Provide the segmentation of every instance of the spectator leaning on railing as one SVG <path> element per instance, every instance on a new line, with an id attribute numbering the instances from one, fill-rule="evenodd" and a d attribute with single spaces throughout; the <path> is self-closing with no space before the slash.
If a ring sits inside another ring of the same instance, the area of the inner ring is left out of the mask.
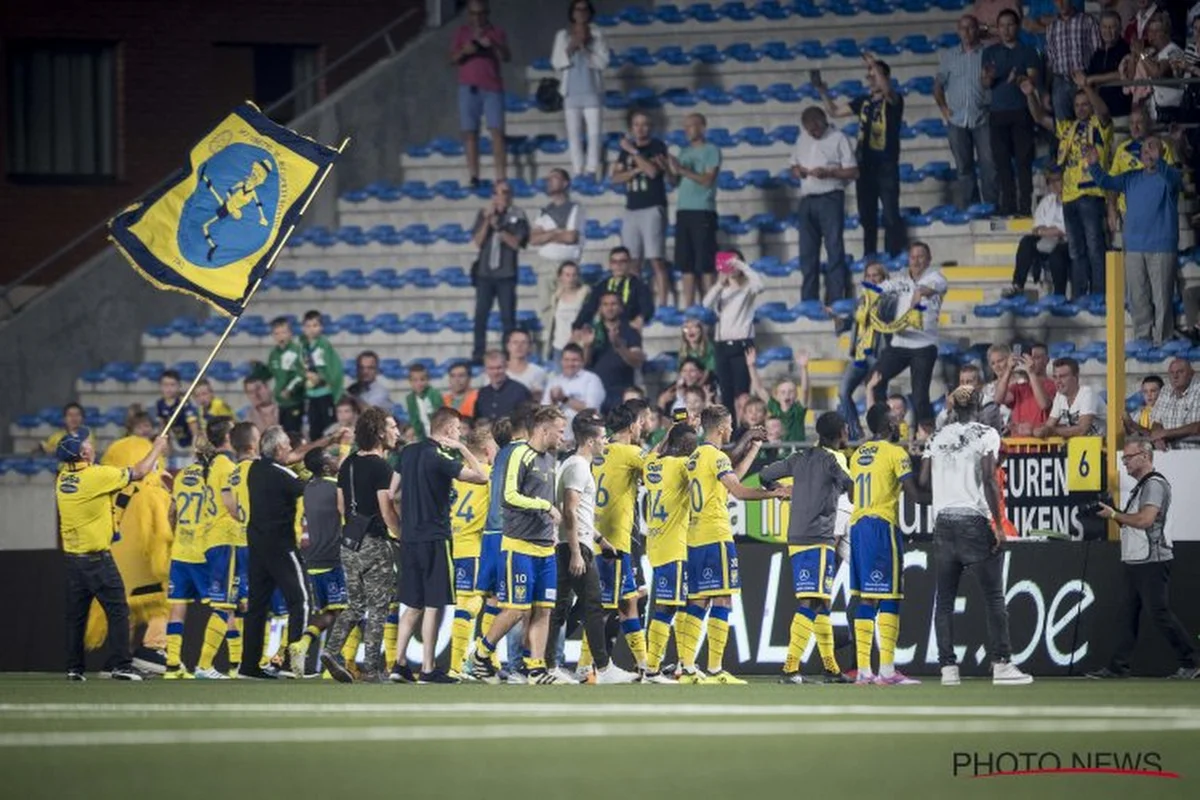
<path id="1" fill-rule="evenodd" d="M 1056 437 L 1067 439 L 1079 436 L 1103 436 L 1105 428 L 1104 408 L 1097 393 L 1089 386 L 1080 384 L 1078 362 L 1070 358 L 1060 358 L 1053 361 L 1054 379 L 1057 390 L 1047 423 L 1034 431 L 1034 436 L 1041 438 Z"/>
<path id="2" fill-rule="evenodd" d="M 1165 388 L 1159 395 L 1150 413 L 1148 436 L 1159 449 L 1175 448 L 1184 449 L 1200 449 L 1200 382 L 1195 379 L 1194 369 L 1186 359 L 1175 358 L 1168 367 L 1169 388 Z"/>

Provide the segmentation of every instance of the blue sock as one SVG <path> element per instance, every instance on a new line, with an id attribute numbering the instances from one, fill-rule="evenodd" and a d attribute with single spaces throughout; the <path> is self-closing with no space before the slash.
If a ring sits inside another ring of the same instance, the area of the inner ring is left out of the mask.
<path id="1" fill-rule="evenodd" d="M 674 608 L 668 608 L 666 609 L 660 609 L 656 610 L 653 616 L 654 620 L 670 625 L 675 617 L 676 612 Z"/>
<path id="2" fill-rule="evenodd" d="M 719 620 L 727 622 L 730 615 L 731 608 L 726 606 L 713 606 L 710 611 L 712 617 Z"/>

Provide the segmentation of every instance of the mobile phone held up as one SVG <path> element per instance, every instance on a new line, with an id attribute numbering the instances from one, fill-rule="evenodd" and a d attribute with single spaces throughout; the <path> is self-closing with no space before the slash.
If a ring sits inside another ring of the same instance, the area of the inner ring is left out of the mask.
<path id="1" fill-rule="evenodd" d="M 809 70 L 809 80 L 811 85 L 815 87 L 823 85 L 821 72 L 819 69 Z"/>

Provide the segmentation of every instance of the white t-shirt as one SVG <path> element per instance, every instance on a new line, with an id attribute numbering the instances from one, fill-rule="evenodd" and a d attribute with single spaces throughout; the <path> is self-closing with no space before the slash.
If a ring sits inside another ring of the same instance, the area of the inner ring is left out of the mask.
<path id="1" fill-rule="evenodd" d="M 522 373 L 515 373 L 510 366 L 507 372 L 509 378 L 522 384 L 530 391 L 531 395 L 540 396 L 545 387 L 547 374 L 543 368 L 533 363 L 527 363 L 526 368 Z"/>
<path id="2" fill-rule="evenodd" d="M 1084 435 L 1103 435 L 1105 431 L 1105 412 L 1098 395 L 1090 386 L 1081 385 L 1073 402 L 1068 401 L 1067 397 L 1061 393 L 1056 393 L 1048 418 L 1060 426 L 1073 426 L 1078 424 L 1081 417 L 1090 414 L 1095 416 L 1090 430 Z"/>
<path id="3" fill-rule="evenodd" d="M 913 306 L 913 297 L 918 287 L 926 287 L 934 292 L 933 296 L 923 299 L 920 304 L 924 309 L 922 317 L 923 325 L 921 329 L 906 329 L 893 335 L 891 346 L 910 349 L 919 349 L 939 344 L 938 334 L 939 318 L 943 300 L 948 290 L 948 282 L 939 269 L 930 265 L 915 282 L 906 270 L 896 277 L 886 280 L 883 285 L 883 291 L 897 294 L 897 314 L 903 314 Z"/>
<path id="4" fill-rule="evenodd" d="M 576 375 L 569 377 L 556 373 L 549 375 L 541 399 L 542 405 L 555 405 L 550 393 L 555 387 L 561 388 L 568 400 L 579 400 L 585 403 L 587 408 L 599 409 L 605 398 L 605 390 L 599 376 L 588 370 L 580 370 Z M 571 425 L 578 412 L 565 402 L 557 404 L 566 418 L 566 441 L 573 441 Z"/>
<path id="5" fill-rule="evenodd" d="M 827 168 L 852 168 L 857 166 L 853 145 L 845 134 L 830 126 L 819 140 L 814 138 L 802 129 L 793 150 L 790 162 L 791 166 L 800 166 L 806 169 Z M 844 190 L 849 182 L 841 179 L 808 177 L 802 179 L 799 195 L 803 196 L 823 194 L 835 191 Z"/>
<path id="6" fill-rule="evenodd" d="M 1178 107 L 1182 103 L 1184 91 L 1183 87 L 1154 87 L 1152 95 L 1152 101 L 1156 113 L 1161 109 Z M 1184 51 L 1173 41 L 1157 52 L 1156 60 L 1164 62 L 1176 58 L 1184 57 Z"/>
<path id="7" fill-rule="evenodd" d="M 557 480 L 558 502 L 561 507 L 565 505 L 566 490 L 573 490 L 579 492 L 580 498 L 576 511 L 577 533 L 581 546 L 587 546 L 595 550 L 596 531 L 595 526 L 595 507 L 596 483 L 591 470 L 590 461 L 575 453 L 558 466 Z M 560 534 L 559 541 L 566 542 L 565 536 Z"/>
<path id="8" fill-rule="evenodd" d="M 977 422 L 964 423 L 954 422 L 947 425 L 935 434 L 928 444 L 926 456 L 931 459 L 932 494 L 934 520 L 943 510 L 952 509 L 975 513 L 986 518 L 991 518 L 983 485 L 982 460 L 987 454 L 998 458 L 1001 441 L 999 433 L 995 429 Z"/>
<path id="9" fill-rule="evenodd" d="M 1064 213 L 1061 198 L 1052 192 L 1044 196 L 1039 202 L 1034 214 L 1034 227 L 1053 227 L 1065 233 Z"/>

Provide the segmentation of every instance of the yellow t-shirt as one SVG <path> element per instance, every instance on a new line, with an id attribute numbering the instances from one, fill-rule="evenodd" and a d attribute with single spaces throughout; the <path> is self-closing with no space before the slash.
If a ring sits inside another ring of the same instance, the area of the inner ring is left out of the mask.
<path id="1" fill-rule="evenodd" d="M 111 546 L 114 534 L 112 496 L 132 482 L 131 470 L 78 462 L 63 466 L 56 479 L 56 496 L 64 553 L 77 554 L 108 550 Z"/>
<path id="2" fill-rule="evenodd" d="M 198 406 L 196 408 L 199 430 L 203 433 L 205 430 L 208 422 L 213 419 L 222 417 L 237 418 L 232 408 L 222 399 L 214 396 L 213 400 L 207 410 Z"/>
<path id="3" fill-rule="evenodd" d="M 481 541 L 484 525 L 486 521 L 490 498 L 489 483 L 478 485 L 456 480 L 452 484 L 457 497 L 451 520 L 453 558 L 479 558 L 481 550 Z M 485 477 L 490 481 L 491 467 L 483 464 Z"/>
<path id="4" fill-rule="evenodd" d="M 209 523 L 215 514 L 215 505 L 218 501 L 205 481 L 204 468 L 201 464 L 192 464 L 181 471 L 175 478 L 173 489 L 173 499 L 176 519 L 171 554 L 172 560 L 188 563 L 204 563 L 207 544 L 206 534 Z"/>
<path id="5" fill-rule="evenodd" d="M 228 545 L 246 546 L 244 526 L 232 516 L 222 499 L 222 493 L 229 485 L 237 466 L 229 454 L 223 452 L 216 455 L 208 471 L 207 488 L 214 500 L 210 516 L 207 521 L 207 546 L 212 547 Z"/>
<path id="6" fill-rule="evenodd" d="M 729 457 L 715 445 L 706 442 L 700 445 L 687 461 L 691 515 L 688 534 L 688 545 L 693 546 L 732 541 L 732 529 L 730 524 L 728 491 L 720 480 L 723 476 L 734 473 Z"/>
<path id="7" fill-rule="evenodd" d="M 1150 428 L 1151 424 L 1150 418 L 1153 406 L 1143 406 L 1138 413 L 1137 424 L 1144 428 Z"/>
<path id="8" fill-rule="evenodd" d="M 1116 146 L 1108 173 L 1114 177 L 1144 167 L 1141 157 L 1142 140 L 1127 139 Z M 1163 147 L 1163 160 L 1169 165 L 1178 167 L 1179 163 L 1169 142 L 1165 139 L 1161 139 Z M 1126 211 L 1126 204 L 1125 193 L 1118 193 L 1118 207 L 1123 216 Z"/>
<path id="9" fill-rule="evenodd" d="M 638 481 L 641 475 L 643 462 L 640 448 L 633 444 L 611 443 L 593 460 L 593 475 L 596 481 L 596 531 L 617 550 L 624 553 L 631 553 L 631 540 L 634 523 Z"/>
<path id="10" fill-rule="evenodd" d="M 648 533 L 646 549 L 652 567 L 687 559 L 688 530 L 691 514 L 689 495 L 689 478 L 687 470 L 687 459 L 682 457 L 666 457 L 653 453 L 648 459 L 643 469 L 643 480 L 647 490 L 647 527 Z"/>
<path id="11" fill-rule="evenodd" d="M 238 538 L 232 543 L 238 546 L 247 546 L 246 527 L 248 523 L 250 508 L 247 477 L 250 466 L 254 462 L 251 457 L 238 462 L 229 474 L 226 482 L 221 491 L 230 493 L 234 498 L 238 512 L 237 518 Z"/>
<path id="12" fill-rule="evenodd" d="M 148 455 L 153 446 L 151 441 L 141 436 L 130 435 L 121 438 L 112 443 L 104 454 L 100 461 L 102 465 L 120 468 L 128 468 L 137 464 Z M 166 470 L 166 457 L 160 457 L 155 471 L 160 473 Z"/>
<path id="13" fill-rule="evenodd" d="M 1099 151 L 1099 158 L 1102 165 L 1108 165 L 1113 129 L 1111 122 L 1104 124 L 1095 114 L 1086 121 L 1070 120 L 1061 120 L 1056 123 L 1058 142 L 1058 162 L 1063 174 L 1063 200 L 1064 205 L 1083 196 L 1104 196 L 1104 191 L 1091 178 L 1087 161 L 1082 152 L 1083 145 L 1091 145 Z"/>
<path id="14" fill-rule="evenodd" d="M 885 441 L 873 441 L 864 444 L 857 449 L 850 460 L 850 475 L 855 484 L 852 491 L 854 507 L 850 519 L 851 524 L 863 517 L 870 516 L 884 520 L 895 526 L 899 525 L 899 509 L 901 481 L 912 473 L 911 460 L 905 449 L 893 443 Z"/>

